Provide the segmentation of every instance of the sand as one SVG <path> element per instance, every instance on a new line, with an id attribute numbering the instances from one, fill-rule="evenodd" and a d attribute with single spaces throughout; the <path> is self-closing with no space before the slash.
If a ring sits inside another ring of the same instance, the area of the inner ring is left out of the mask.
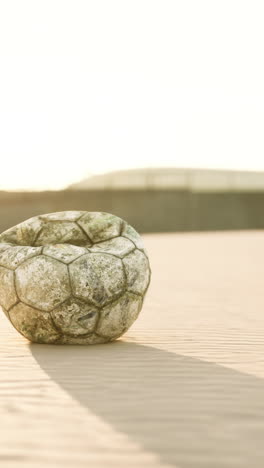
<path id="1" fill-rule="evenodd" d="M 30 344 L 14 330 L 2 313 L 0 321 L 1 331 L 0 352 L 0 466 L 6 468 L 82 467 L 101 468 L 115 467 L 160 468 L 170 467 L 185 468 L 264 468 L 264 232 L 193 233 L 145 235 L 145 242 L 150 256 L 153 273 L 152 283 L 140 317 L 122 339 L 113 344 L 82 347 Z"/>

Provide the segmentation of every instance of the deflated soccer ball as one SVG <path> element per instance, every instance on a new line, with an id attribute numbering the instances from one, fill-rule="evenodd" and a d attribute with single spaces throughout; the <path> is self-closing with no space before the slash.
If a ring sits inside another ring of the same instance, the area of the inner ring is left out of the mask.
<path id="1" fill-rule="evenodd" d="M 78 211 L 66 211 L 37 216 L 23 222 L 6 231 L 0 235 L 0 305 L 16 329 L 30 341 L 41 343 L 76 344 L 93 344 L 111 341 L 121 336 L 135 321 L 142 307 L 144 298 L 150 282 L 150 270 L 148 258 L 139 235 L 133 228 L 120 218 L 107 213 Z"/>

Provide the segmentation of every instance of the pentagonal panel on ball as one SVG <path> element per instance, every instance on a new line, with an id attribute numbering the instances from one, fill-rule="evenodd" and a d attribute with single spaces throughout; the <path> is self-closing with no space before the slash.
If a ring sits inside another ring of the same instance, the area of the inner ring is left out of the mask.
<path id="1" fill-rule="evenodd" d="M 76 336 L 88 334 L 93 332 L 95 328 L 99 316 L 98 309 L 94 306 L 86 303 L 76 298 L 71 297 L 62 304 L 54 309 L 51 313 L 51 315 L 57 327 L 64 333 L 70 335 Z"/>
<path id="2" fill-rule="evenodd" d="M 102 212 L 88 212 L 78 220 L 78 223 L 87 234 L 92 241 L 93 242 L 99 242 L 104 241 L 119 235 L 121 229 L 122 221 L 120 218 L 111 214 Z"/>
<path id="3" fill-rule="evenodd" d="M 76 245 L 67 244 L 63 244 L 59 244 L 51 245 L 47 245 L 43 250 L 43 254 L 44 254 L 60 261 L 66 264 L 68 264 L 82 255 L 87 253 L 87 249 L 83 247 L 76 246 Z"/>
<path id="4" fill-rule="evenodd" d="M 70 293 L 70 286 L 67 266 L 56 260 L 40 255 L 41 256 L 34 257 L 28 260 L 18 267 L 15 273 L 17 293 L 21 301 L 38 309 L 45 311 L 49 311 L 51 310 L 69 297 Z"/>
<path id="5" fill-rule="evenodd" d="M 121 258 L 123 257 L 135 249 L 135 245 L 128 239 L 123 237 L 118 236 L 110 240 L 94 244 L 89 250 L 92 252 L 96 252 L 107 253 L 117 256 Z"/>
<path id="6" fill-rule="evenodd" d="M 14 272 L 6 268 L 0 267 L 0 282 L 1 286 L 0 291 L 0 305 L 6 310 L 10 309 L 18 300 L 17 295 L 15 290 L 14 277 Z"/>
<path id="7" fill-rule="evenodd" d="M 140 311 L 142 304 L 142 299 L 140 296 L 130 293 L 126 293 L 117 300 L 117 301 L 107 306 L 102 309 L 100 319 L 96 331 L 100 336 L 104 336 L 110 338 L 114 338 L 122 335 L 122 333 L 128 329 L 136 319 Z"/>
<path id="8" fill-rule="evenodd" d="M 15 243 L 19 245 L 29 246 L 33 246 L 36 239 L 42 227 L 42 222 L 39 216 L 33 217 L 17 225 L 17 230 L 16 239 Z"/>
<path id="9" fill-rule="evenodd" d="M 75 221 L 82 216 L 85 212 L 86 211 L 64 211 L 60 212 L 55 212 L 42 215 L 39 216 L 40 218 L 46 221 Z"/>
<path id="10" fill-rule="evenodd" d="M 60 336 L 58 332 L 54 327 L 49 313 L 47 312 L 39 311 L 27 305 L 20 302 L 12 308 L 9 314 L 11 322 L 18 331 L 28 339 L 33 342 L 46 343 L 52 343 L 56 341 Z"/>
<path id="11" fill-rule="evenodd" d="M 32 246 L 40 230 L 42 225 L 41 221 L 38 217 L 34 217 L 27 220 L 3 232 L 0 236 L 0 241 L 1 243 L 5 242 L 15 244 L 17 245 Z"/>
<path id="12" fill-rule="evenodd" d="M 136 249 L 136 250 L 126 256 L 123 260 L 127 277 L 128 289 L 130 291 L 141 295 L 145 294 L 147 288 L 149 283 L 150 277 L 150 270 L 148 261 L 145 255 L 140 251 Z"/>
<path id="13" fill-rule="evenodd" d="M 89 239 L 79 226 L 75 222 L 63 221 L 54 222 L 50 221 L 46 221 L 43 225 L 39 235 L 35 242 L 36 246 L 51 244 L 62 243 L 67 243 L 80 246 L 90 245 Z"/>
<path id="14" fill-rule="evenodd" d="M 41 247 L 19 246 L 11 246 L 0 253 L 0 265 L 10 269 L 15 269 L 26 260 L 37 255 L 41 253 Z"/>
<path id="15" fill-rule="evenodd" d="M 141 237 L 133 227 L 126 223 L 125 222 L 123 230 L 121 235 L 131 240 L 135 245 L 138 249 L 144 250 L 144 245 Z"/>
<path id="16" fill-rule="evenodd" d="M 78 297 L 93 303 L 100 307 L 113 300 L 125 289 L 125 278 L 121 260 L 109 254 L 91 253 L 81 257 L 73 262 L 69 267 L 73 294 Z"/>

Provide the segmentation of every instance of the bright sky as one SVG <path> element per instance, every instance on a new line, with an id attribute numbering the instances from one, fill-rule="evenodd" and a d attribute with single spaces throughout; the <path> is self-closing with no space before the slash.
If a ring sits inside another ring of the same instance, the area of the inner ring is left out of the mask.
<path id="1" fill-rule="evenodd" d="M 264 169 L 264 49 L 263 2 L 251 0 L 47 0 L 0 0 L 0 189 L 34 188 L 61 188 L 90 174 L 123 168 L 152 166 L 208 167 L 250 169 Z"/>

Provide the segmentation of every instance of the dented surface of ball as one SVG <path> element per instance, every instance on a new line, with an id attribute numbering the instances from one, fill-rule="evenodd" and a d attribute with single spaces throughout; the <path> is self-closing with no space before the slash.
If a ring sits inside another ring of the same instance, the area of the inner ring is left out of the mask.
<path id="1" fill-rule="evenodd" d="M 140 236 L 133 228 L 120 218 L 109 213 L 77 211 L 66 211 L 33 217 L 0 234 L 0 305 L 16 329 L 30 341 L 41 343 L 72 344 L 93 344 L 111 341 L 121 336 L 135 321 L 142 307 L 144 298 L 150 282 L 150 268 L 147 254 Z"/>

